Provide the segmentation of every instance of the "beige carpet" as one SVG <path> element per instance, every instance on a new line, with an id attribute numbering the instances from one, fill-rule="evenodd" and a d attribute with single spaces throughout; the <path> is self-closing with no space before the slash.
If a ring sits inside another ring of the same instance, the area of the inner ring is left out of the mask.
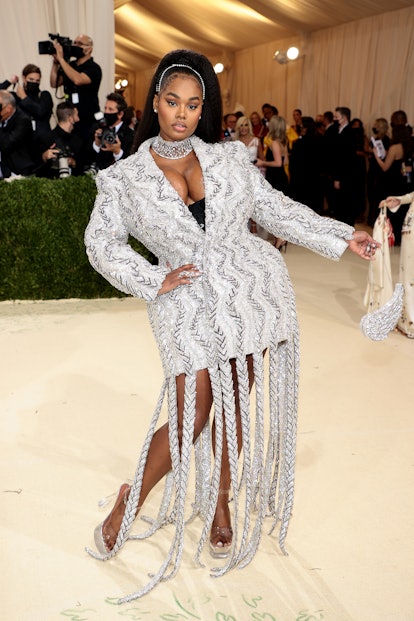
<path id="1" fill-rule="evenodd" d="M 302 338 L 302 362 L 295 508 L 287 543 L 289 557 L 280 554 L 274 537 L 264 535 L 259 552 L 249 567 L 215 580 L 208 575 L 212 560 L 205 553 L 206 569 L 194 568 L 192 554 L 200 523 L 189 525 L 183 561 L 178 575 L 141 600 L 118 607 L 113 598 L 133 592 L 160 563 L 169 541 L 168 527 L 147 542 L 129 542 L 116 559 L 103 564 L 87 556 L 83 546 L 93 544 L 93 527 L 106 516 L 107 508 L 97 507 L 98 500 L 115 491 L 122 480 L 133 476 L 135 461 L 161 385 L 161 369 L 143 303 L 132 299 L 0 303 L 1 439 L 1 573 L 2 577 L 1 618 L 7 621 L 112 621 L 116 619 L 232 621 L 414 621 L 414 451 L 414 342 L 394 331 L 383 343 L 370 342 L 358 330 L 368 265 L 349 253 L 337 264 L 290 244 L 285 255 L 296 290 Z M 148 501 L 147 514 L 155 510 L 161 492 L 157 488 Z M 398 249 L 391 260 L 396 274 Z"/>

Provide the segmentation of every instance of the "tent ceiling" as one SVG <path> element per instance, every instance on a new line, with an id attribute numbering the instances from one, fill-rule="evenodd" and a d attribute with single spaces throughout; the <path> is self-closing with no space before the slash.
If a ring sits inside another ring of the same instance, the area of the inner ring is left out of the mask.
<path id="1" fill-rule="evenodd" d="M 173 49 L 182 48 L 191 48 L 212 57 L 297 35 L 302 37 L 311 32 L 386 12 L 412 6 L 412 0 L 348 0 L 344 2 L 333 0 L 194 0 L 186 3 L 176 0 L 114 0 L 115 16 L 115 48 L 117 73 L 141 71 L 153 67 L 164 54 Z"/>

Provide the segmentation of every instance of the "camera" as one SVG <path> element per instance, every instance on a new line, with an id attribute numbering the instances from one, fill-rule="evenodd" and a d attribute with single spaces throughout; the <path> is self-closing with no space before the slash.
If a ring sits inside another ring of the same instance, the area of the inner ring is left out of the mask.
<path id="1" fill-rule="evenodd" d="M 55 47 L 52 42 L 56 40 L 62 46 L 64 58 L 67 62 L 71 58 L 81 58 L 83 55 L 83 51 L 81 47 L 72 45 L 72 40 L 68 37 L 60 36 L 59 34 L 55 34 L 49 33 L 50 40 L 38 42 L 38 53 L 42 55 L 49 54 L 47 55 L 52 55 L 56 53 Z"/>
<path id="2" fill-rule="evenodd" d="M 96 162 L 92 162 L 92 163 L 84 168 L 83 173 L 92 177 L 95 178 L 99 171 L 100 170 L 98 165 Z"/>
<path id="3" fill-rule="evenodd" d="M 73 157 L 73 154 L 69 147 L 66 146 L 58 149 L 58 153 L 56 157 L 51 162 L 51 168 L 55 173 L 58 178 L 64 178 L 68 177 L 71 173 L 70 167 L 68 162 L 68 158 Z"/>
<path id="4" fill-rule="evenodd" d="M 100 123 L 100 127 L 103 130 L 101 135 L 99 139 L 102 145 L 106 143 L 107 144 L 113 144 L 117 141 L 117 136 L 115 128 L 109 127 L 104 123 Z"/>

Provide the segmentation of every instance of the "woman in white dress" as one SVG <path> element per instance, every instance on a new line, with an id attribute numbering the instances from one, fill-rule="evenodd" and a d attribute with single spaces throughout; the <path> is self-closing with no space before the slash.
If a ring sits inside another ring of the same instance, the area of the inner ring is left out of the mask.
<path id="1" fill-rule="evenodd" d="M 414 338 L 414 192 L 400 196 L 391 196 L 380 203 L 380 207 L 386 206 L 393 213 L 397 212 L 401 205 L 410 204 L 402 225 L 399 274 L 399 281 L 404 287 L 403 307 L 401 316 L 396 327 L 409 338 Z"/>
<path id="2" fill-rule="evenodd" d="M 283 551 L 293 502 L 299 350 L 294 293 L 281 252 L 247 230 L 251 218 L 276 235 L 337 261 L 347 248 L 370 261 L 373 241 L 368 233 L 319 215 L 272 188 L 251 162 L 245 147 L 236 141 L 221 142 L 221 96 L 217 77 L 208 58 L 195 52 L 177 49 L 163 57 L 154 75 L 136 138 L 136 152 L 96 175 L 98 195 L 84 239 L 91 264 L 118 289 L 147 301 L 148 313 L 161 358 L 165 378 L 131 486 L 123 484 L 111 513 L 94 531 L 98 552 L 88 551 L 99 560 L 112 559 L 128 539 L 149 537 L 165 524 L 174 524 L 173 540 L 159 569 L 149 568 L 146 552 L 144 566 L 152 571 L 151 578 L 134 593 L 118 601 L 123 602 L 141 597 L 161 581 L 176 574 L 182 555 L 190 502 L 192 518 L 202 519 L 195 559 L 198 563 L 207 540 L 213 556 L 226 558 L 224 565 L 211 570 L 216 577 L 248 564 L 256 553 L 265 522 L 267 532 L 279 525 L 279 545 Z M 129 531 L 149 492 L 162 478 L 166 482 L 159 512 L 145 533 L 132 537 Z M 129 234 L 141 241 L 158 259 L 158 265 L 152 265 L 128 245 Z M 168 422 L 157 427 L 164 399 L 168 399 Z M 195 490 L 189 489 L 193 445 L 195 449 Z M 264 436 L 266 402 L 269 406 L 269 432 Z M 255 403 L 250 403 L 250 390 L 255 382 Z M 268 367 L 264 365 L 264 353 L 269 359 Z M 229 505 L 230 487 L 233 502 Z"/>
<path id="3" fill-rule="evenodd" d="M 263 159 L 263 152 L 260 139 L 254 135 L 251 122 L 249 118 L 244 115 L 237 120 L 235 131 L 234 140 L 238 140 L 244 144 L 248 151 L 250 161 L 254 164 L 259 159 Z"/>

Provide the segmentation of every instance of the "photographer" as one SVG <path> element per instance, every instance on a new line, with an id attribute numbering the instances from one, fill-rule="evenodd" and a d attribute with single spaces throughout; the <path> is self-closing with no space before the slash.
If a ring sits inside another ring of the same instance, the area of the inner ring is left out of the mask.
<path id="1" fill-rule="evenodd" d="M 98 93 L 102 75 L 101 67 L 92 58 L 93 42 L 88 35 L 78 35 L 72 44 L 82 49 L 82 56 L 72 61 L 65 57 L 64 48 L 58 40 L 54 38 L 53 43 L 56 52 L 53 56 L 53 62 L 50 77 L 50 85 L 55 88 L 63 85 L 65 94 L 78 110 L 80 119 L 75 130 L 77 134 L 86 139 L 95 120 L 94 114 L 99 111 L 99 104 Z"/>
<path id="2" fill-rule="evenodd" d="M 16 100 L 13 94 L 5 90 L 0 90 L 0 178 L 7 178 L 17 175 L 28 176 L 32 174 L 35 163 L 32 156 L 33 146 L 33 131 L 30 119 L 26 114 L 17 107 Z"/>
<path id="3" fill-rule="evenodd" d="M 78 110 L 73 103 L 67 101 L 59 104 L 56 109 L 57 121 L 56 127 L 41 139 L 39 147 L 41 160 L 42 162 L 36 171 L 36 176 L 51 178 L 61 178 L 70 174 L 75 175 L 81 174 L 82 170 L 81 156 L 82 150 L 82 141 L 80 137 L 75 134 L 74 129 L 79 120 Z"/>
<path id="4" fill-rule="evenodd" d="M 41 71 L 39 67 L 31 63 L 25 66 L 22 71 L 22 77 L 21 84 L 17 75 L 12 77 L 12 82 L 6 81 L 7 88 L 13 84 L 13 92 L 16 98 L 19 108 L 29 116 L 32 120 L 32 125 L 34 132 L 34 137 L 37 138 L 45 134 L 50 131 L 50 120 L 53 110 L 53 102 L 51 94 L 48 91 L 40 89 Z"/>
<path id="5" fill-rule="evenodd" d="M 88 154 L 88 163 L 98 169 L 105 169 L 115 162 L 130 155 L 134 134 L 133 130 L 123 121 L 125 113 L 127 109 L 127 104 L 124 98 L 121 94 L 115 92 L 109 94 L 106 99 L 104 110 L 104 123 L 97 126 L 94 132 L 94 139 Z"/>

